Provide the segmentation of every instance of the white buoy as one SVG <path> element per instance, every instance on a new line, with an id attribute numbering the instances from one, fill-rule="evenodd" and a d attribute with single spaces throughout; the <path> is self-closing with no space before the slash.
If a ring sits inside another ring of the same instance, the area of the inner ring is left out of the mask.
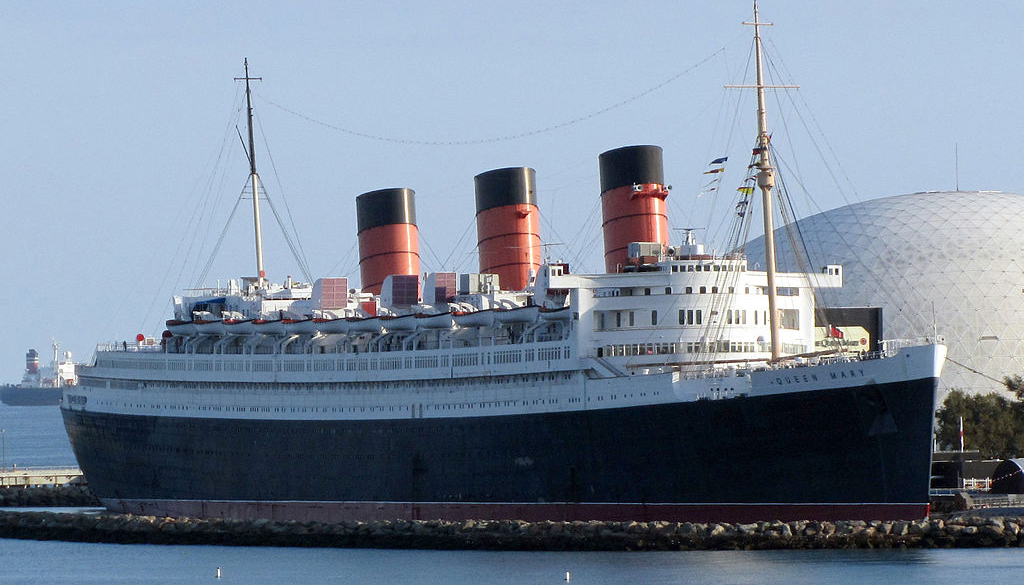
<path id="1" fill-rule="evenodd" d="M 568 570 L 565 575 L 565 581 L 567 582 L 571 581 L 571 574 Z"/>
<path id="2" fill-rule="evenodd" d="M 216 570 L 216 577 L 217 579 L 221 579 L 221 567 L 217 567 Z"/>

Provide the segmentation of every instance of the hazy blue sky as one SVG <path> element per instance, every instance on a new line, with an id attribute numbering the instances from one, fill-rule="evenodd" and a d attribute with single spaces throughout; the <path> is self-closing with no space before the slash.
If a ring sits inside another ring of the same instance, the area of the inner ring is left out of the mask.
<path id="1" fill-rule="evenodd" d="M 264 78 L 255 86 L 260 171 L 281 214 L 290 213 L 312 274 L 356 277 L 354 197 L 368 190 L 398 186 L 416 189 L 424 270 L 475 270 L 473 175 L 493 168 L 524 165 L 536 168 L 543 230 L 551 255 L 569 260 L 577 271 L 600 268 L 597 154 L 629 143 L 663 145 L 673 227 L 705 227 L 704 236 L 714 241 L 719 220 L 709 221 L 711 197 L 696 198 L 710 159 L 732 156 L 721 186 L 726 195 L 740 185 L 754 135 L 752 95 L 721 86 L 744 81 L 750 45 L 750 1 L 421 2 L 16 2 L 0 0 L 0 160 L 3 210 L 0 214 L 0 273 L 8 293 L 0 353 L 0 381 L 19 380 L 27 347 L 47 355 L 51 336 L 86 360 L 96 343 L 161 332 L 172 294 L 196 283 L 246 179 L 247 165 L 239 143 L 242 59 L 248 56 L 252 74 Z M 959 187 L 1024 193 L 1018 146 L 1023 134 L 1020 26 L 1024 10 L 1022 1 L 898 1 L 822 2 L 763 0 L 762 17 L 777 24 L 765 32 L 777 82 L 800 84 L 801 89 L 782 95 L 769 123 L 792 171 L 789 186 L 805 215 L 863 199 L 955 187 L 954 146 L 959 145 Z M 248 207 L 243 205 L 203 285 L 254 273 Z M 265 213 L 266 269 L 273 280 L 300 275 L 269 213 Z"/>

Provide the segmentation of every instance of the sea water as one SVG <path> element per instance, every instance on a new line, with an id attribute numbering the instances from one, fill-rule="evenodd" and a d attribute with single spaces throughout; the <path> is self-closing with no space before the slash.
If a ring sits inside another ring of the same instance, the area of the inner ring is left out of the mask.
<path id="1" fill-rule="evenodd" d="M 1024 552 L 1015 549 L 739 551 L 638 552 L 517 552 L 392 550 L 102 544 L 0 539 L 0 583 L 27 585 L 63 583 L 76 584 L 243 584 L 320 583 L 392 585 L 445 583 L 450 585 L 561 584 L 574 585 L 605 585 L 827 583 L 961 584 L 974 581 L 1016 582 L 1024 565 Z M 7 466 L 72 466 L 76 464 L 57 407 L 11 407 L 0 404 L 0 427 L 5 429 Z"/>
<path id="2" fill-rule="evenodd" d="M 151 584 L 242 583 L 249 585 L 295 583 L 383 584 L 394 585 L 443 583 L 452 585 L 559 584 L 576 585 L 746 584 L 860 584 L 864 583 L 917 584 L 961 584 L 973 582 L 1017 582 L 1024 555 L 1015 549 L 738 551 L 639 552 L 521 552 L 443 551 L 94 544 L 0 539 L 0 582 L 22 585 L 49 584 Z"/>
<path id="3" fill-rule="evenodd" d="M 76 467 L 77 464 L 64 428 L 59 406 L 13 407 L 0 403 L 0 427 L 4 432 L 0 434 L 0 442 L 7 468 L 14 466 L 21 467 Z"/>

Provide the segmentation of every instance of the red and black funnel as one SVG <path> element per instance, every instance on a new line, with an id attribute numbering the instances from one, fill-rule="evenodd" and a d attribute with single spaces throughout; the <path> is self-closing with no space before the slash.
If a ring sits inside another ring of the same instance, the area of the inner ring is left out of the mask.
<path id="1" fill-rule="evenodd" d="M 420 261 L 418 250 L 418 231 L 415 214 L 414 190 L 406 188 L 390 188 L 363 193 L 356 198 L 356 207 L 360 261 L 360 270 L 362 290 L 379 295 L 384 278 L 389 275 L 419 275 Z"/>
<path id="2" fill-rule="evenodd" d="M 38 353 L 35 349 L 31 349 L 26 352 L 26 370 L 28 374 L 37 374 L 39 370 L 39 357 Z"/>
<path id="3" fill-rule="evenodd" d="M 656 242 L 667 246 L 669 239 L 666 205 L 667 190 L 664 185 L 662 147 L 645 145 L 623 147 L 602 153 L 599 157 L 606 271 L 610 273 L 621 272 L 628 259 L 628 244 L 632 242 Z"/>
<path id="4" fill-rule="evenodd" d="M 498 274 L 501 288 L 507 290 L 523 290 L 528 286 L 531 269 L 535 274 L 541 263 L 541 242 L 539 234 L 539 213 L 536 202 L 535 170 L 528 167 L 512 167 L 488 171 L 474 177 L 477 215 L 478 247 L 480 272 Z"/>

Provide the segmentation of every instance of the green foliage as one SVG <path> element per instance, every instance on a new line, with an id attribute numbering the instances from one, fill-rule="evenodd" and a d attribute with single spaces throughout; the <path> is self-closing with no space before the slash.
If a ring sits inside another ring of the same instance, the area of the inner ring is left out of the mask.
<path id="1" fill-rule="evenodd" d="M 983 457 L 1004 459 L 1024 455 L 1024 406 L 1019 402 L 1014 402 L 999 393 L 969 395 L 959 390 L 951 390 L 936 415 L 938 426 L 936 434 L 939 444 L 943 449 L 960 449 L 959 430 L 959 419 L 963 417 L 965 448 L 969 450 L 979 450 Z M 1024 380 L 1019 376 L 1005 379 L 1004 384 L 1019 400 L 1024 396 Z"/>
<path id="2" fill-rule="evenodd" d="M 1012 377 L 1005 377 L 1003 382 L 1007 389 L 1009 391 L 1013 393 L 1018 401 L 1024 401 L 1024 379 L 1019 375 L 1015 375 Z"/>

